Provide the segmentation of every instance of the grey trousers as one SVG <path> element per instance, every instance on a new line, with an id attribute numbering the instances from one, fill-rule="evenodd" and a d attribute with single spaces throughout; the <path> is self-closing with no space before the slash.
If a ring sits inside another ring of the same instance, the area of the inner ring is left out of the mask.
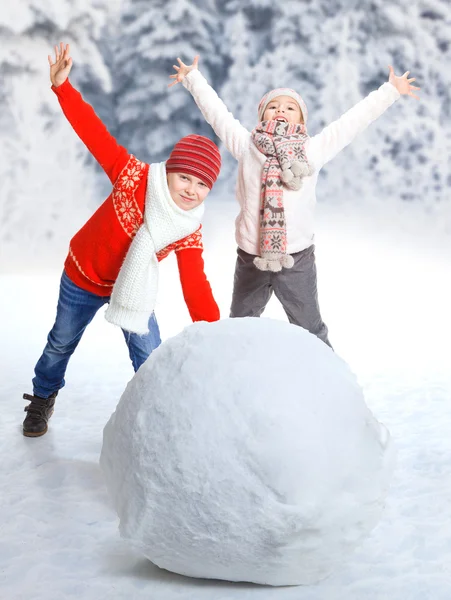
<path id="1" fill-rule="evenodd" d="M 292 254 L 295 263 L 291 269 L 283 268 L 280 272 L 261 271 L 253 263 L 254 256 L 238 248 L 230 317 L 260 317 L 274 292 L 284 309 L 290 323 L 303 327 L 327 344 L 332 347 L 328 339 L 328 330 L 320 315 L 317 290 L 317 278 L 314 249 L 314 245 L 302 251 Z"/>

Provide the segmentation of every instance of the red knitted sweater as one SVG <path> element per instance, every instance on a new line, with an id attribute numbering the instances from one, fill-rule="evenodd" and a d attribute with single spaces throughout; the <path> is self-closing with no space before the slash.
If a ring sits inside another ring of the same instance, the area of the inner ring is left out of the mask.
<path id="1" fill-rule="evenodd" d="M 66 80 L 61 86 L 51 88 L 57 96 L 63 111 L 75 131 L 105 171 L 114 187 L 110 195 L 72 239 L 65 265 L 66 274 L 79 287 L 97 295 L 109 296 L 132 240 L 143 220 L 149 165 L 141 162 L 119 145 L 100 120 L 90 105 L 85 102 L 79 92 Z M 196 232 L 156 253 L 159 261 L 175 249 L 183 293 L 192 321 L 214 321 L 220 319 L 219 311 L 204 271 L 202 236 L 200 227 Z"/>

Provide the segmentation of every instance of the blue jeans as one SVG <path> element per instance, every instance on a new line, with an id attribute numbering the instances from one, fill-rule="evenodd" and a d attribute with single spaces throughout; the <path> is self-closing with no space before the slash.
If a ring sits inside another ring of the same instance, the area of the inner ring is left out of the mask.
<path id="1" fill-rule="evenodd" d="M 57 310 L 56 319 L 47 339 L 47 343 L 41 356 L 35 367 L 35 376 L 32 381 L 34 395 L 46 398 L 65 385 L 64 377 L 69 360 L 76 348 L 87 326 L 92 320 L 98 310 L 105 304 L 109 302 L 110 298 L 94 294 L 84 290 L 73 283 L 64 271 L 61 279 Z M 154 314 L 149 318 L 149 333 L 143 336 L 122 330 L 124 335 L 133 367 L 136 372 L 153 350 L 161 344 L 160 334 L 158 324 Z"/>

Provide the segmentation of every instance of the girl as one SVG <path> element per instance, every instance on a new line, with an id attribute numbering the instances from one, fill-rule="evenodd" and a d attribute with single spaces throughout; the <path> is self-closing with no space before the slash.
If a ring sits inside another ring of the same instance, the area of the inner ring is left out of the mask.
<path id="1" fill-rule="evenodd" d="M 320 315 L 317 292 L 317 281 L 314 250 L 314 226 L 315 188 L 320 169 L 403 94 L 414 96 L 413 78 L 407 79 L 409 72 L 398 78 L 390 66 L 389 80 L 314 137 L 309 137 L 306 127 L 308 112 L 302 97 L 293 89 L 281 88 L 270 90 L 261 100 L 258 107 L 258 123 L 252 134 L 236 120 L 199 71 L 197 55 L 190 67 L 177 58 L 179 65 L 174 65 L 176 73 L 170 76 L 174 81 L 170 86 L 180 82 L 189 90 L 205 118 L 238 162 L 238 177 L 236 193 L 240 208 L 236 223 L 236 238 L 238 250 L 230 317 L 261 316 L 273 292 L 282 304 L 290 322 L 305 328 L 330 346 L 327 328 Z"/>

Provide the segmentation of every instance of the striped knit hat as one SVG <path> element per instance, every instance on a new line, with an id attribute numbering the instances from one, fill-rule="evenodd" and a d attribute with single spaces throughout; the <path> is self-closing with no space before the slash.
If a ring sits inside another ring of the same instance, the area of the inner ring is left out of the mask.
<path id="1" fill-rule="evenodd" d="M 289 88 L 276 88 L 266 93 L 261 100 L 258 107 L 258 117 L 259 121 L 263 121 L 263 116 L 267 106 L 273 99 L 279 96 L 287 96 L 293 98 L 298 104 L 301 110 L 305 124 L 307 123 L 308 111 L 305 103 L 301 96 L 295 91 Z"/>
<path id="2" fill-rule="evenodd" d="M 221 158 L 218 147 L 209 139 L 203 136 L 192 134 L 179 140 L 175 145 L 166 163 L 166 172 L 188 173 L 200 179 L 211 189 L 219 174 L 221 166 Z"/>

